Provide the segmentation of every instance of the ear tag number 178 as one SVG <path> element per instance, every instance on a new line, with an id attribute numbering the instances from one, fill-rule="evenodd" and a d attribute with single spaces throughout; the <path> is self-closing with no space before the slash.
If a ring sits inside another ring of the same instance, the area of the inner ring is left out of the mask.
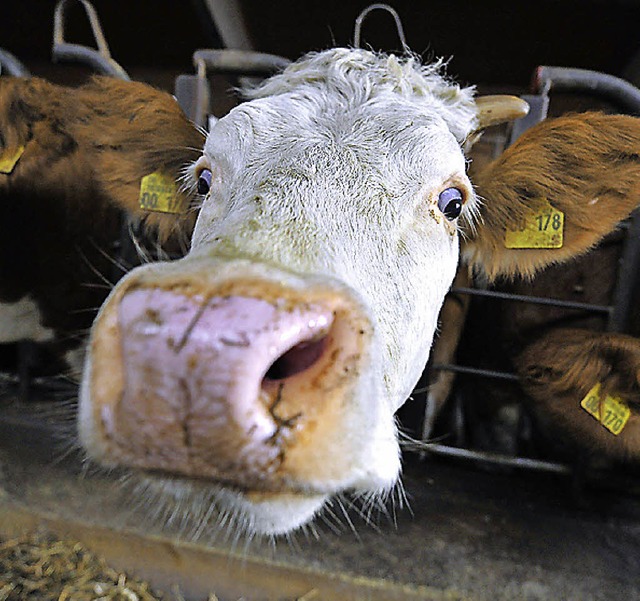
<path id="1" fill-rule="evenodd" d="M 561 248 L 563 244 L 564 220 L 564 213 L 556 209 L 545 199 L 527 214 L 521 222 L 511 229 L 507 229 L 505 233 L 505 247 L 509 249 L 546 249 Z"/>

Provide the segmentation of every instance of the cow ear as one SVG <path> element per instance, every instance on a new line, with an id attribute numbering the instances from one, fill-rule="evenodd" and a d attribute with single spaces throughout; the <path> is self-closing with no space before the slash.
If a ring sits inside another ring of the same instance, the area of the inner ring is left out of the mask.
<path id="1" fill-rule="evenodd" d="M 501 276 L 531 276 L 537 271 L 553 263 L 558 263 L 585 252 L 595 245 L 633 211 L 640 202 L 640 119 L 628 116 L 596 113 L 582 113 L 545 121 L 530 129 L 500 157 L 477 175 L 475 185 L 481 203 L 479 223 L 464 232 L 463 257 L 472 267 L 484 273 L 491 279 Z"/>
<path id="2" fill-rule="evenodd" d="M 557 399 L 565 395 L 579 402 L 594 385 L 600 384 L 602 394 L 619 394 L 636 406 L 640 405 L 640 340 L 629 335 L 564 328 L 556 328 L 547 332 L 524 349 L 514 360 L 515 365 L 525 391 L 535 399 L 548 403 L 557 403 Z"/>
<path id="3" fill-rule="evenodd" d="M 625 460 L 637 453 L 637 427 L 640 404 L 640 341 L 636 338 L 619 334 L 562 328 L 549 331 L 513 359 L 525 394 L 524 400 L 553 445 L 571 451 L 571 456 L 583 459 L 614 457 Z"/>

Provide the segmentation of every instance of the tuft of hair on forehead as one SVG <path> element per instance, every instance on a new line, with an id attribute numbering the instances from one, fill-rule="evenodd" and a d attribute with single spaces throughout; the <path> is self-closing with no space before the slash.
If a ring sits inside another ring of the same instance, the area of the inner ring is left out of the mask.
<path id="1" fill-rule="evenodd" d="M 244 90 L 244 95 L 250 99 L 293 93 L 307 93 L 320 89 L 344 102 L 361 104 L 382 95 L 395 94 L 427 110 L 435 111 L 442 117 L 457 140 L 462 143 L 472 131 L 477 128 L 477 112 L 474 99 L 475 87 L 463 88 L 448 78 L 444 72 L 446 64 L 442 59 L 423 65 L 418 56 L 411 54 L 401 57 L 361 49 L 335 48 L 326 51 L 309 53 L 290 65 L 282 72 L 254 87 Z"/>

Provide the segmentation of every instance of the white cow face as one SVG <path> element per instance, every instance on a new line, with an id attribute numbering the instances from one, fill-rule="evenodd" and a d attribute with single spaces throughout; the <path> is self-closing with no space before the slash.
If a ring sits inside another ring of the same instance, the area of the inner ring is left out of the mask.
<path id="1" fill-rule="evenodd" d="M 256 100 L 238 108 L 220 121 L 209 135 L 195 174 L 211 171 L 211 187 L 205 199 L 193 239 L 193 255 L 250 260 L 267 271 L 273 266 L 296 274 L 339 282 L 363 306 L 376 334 L 374 358 L 382 371 L 372 377 L 376 382 L 375 394 L 392 413 L 405 401 L 424 365 L 441 302 L 450 284 L 458 259 L 457 218 L 462 210 L 468 213 L 476 200 L 465 172 L 465 160 L 459 144 L 440 115 L 391 94 L 352 106 L 338 107 L 294 93 Z"/>
<path id="2" fill-rule="evenodd" d="M 444 81 L 437 66 L 424 67 L 360 50 L 338 49 L 307 57 L 252 93 L 252 99 L 215 124 L 193 173 L 205 195 L 190 254 L 181 261 L 138 268 L 120 283 L 104 307 L 94 327 L 81 398 L 80 431 L 85 447 L 98 461 L 172 475 L 181 491 L 206 480 L 222 510 L 234 510 L 249 531 L 285 533 L 307 522 L 330 496 L 348 490 L 367 495 L 386 494 L 397 481 L 400 462 L 393 414 L 410 393 L 426 361 L 441 304 L 455 272 L 458 256 L 458 220 L 473 211 L 475 196 L 467 178 L 461 145 L 477 123 L 472 93 Z"/>

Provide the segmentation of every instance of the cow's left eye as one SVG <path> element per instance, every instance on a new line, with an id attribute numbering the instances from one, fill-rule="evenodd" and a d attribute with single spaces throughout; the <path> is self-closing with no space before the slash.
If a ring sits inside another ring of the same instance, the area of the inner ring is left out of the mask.
<path id="1" fill-rule="evenodd" d="M 197 192 L 202 195 L 206 195 L 209 191 L 211 186 L 212 178 L 212 172 L 208 169 L 203 169 L 200 173 L 198 177 L 197 184 Z"/>
<path id="2" fill-rule="evenodd" d="M 452 187 L 444 190 L 440 193 L 438 201 L 438 206 L 440 210 L 448 220 L 452 221 L 458 217 L 462 211 L 463 201 L 463 196 L 461 191 L 457 188 Z"/>

